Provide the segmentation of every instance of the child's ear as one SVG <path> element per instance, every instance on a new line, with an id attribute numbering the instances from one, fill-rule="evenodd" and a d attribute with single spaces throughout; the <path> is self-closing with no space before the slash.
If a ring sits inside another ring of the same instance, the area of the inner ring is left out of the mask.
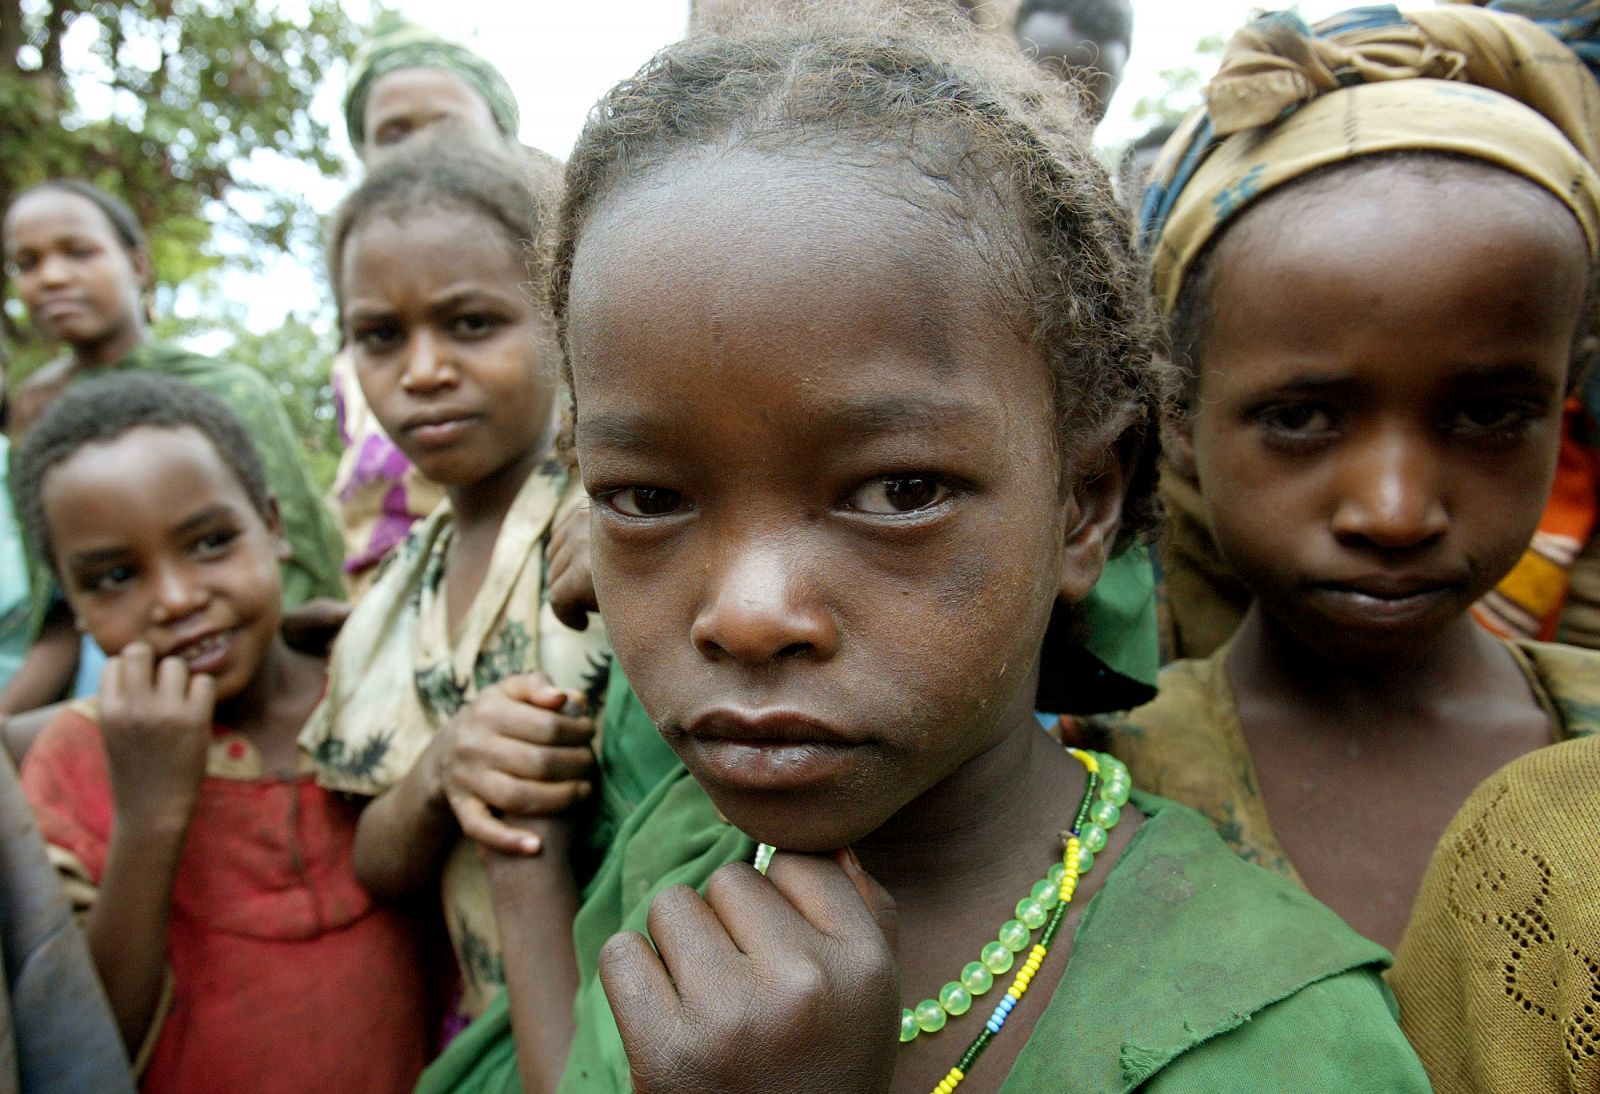
<path id="1" fill-rule="evenodd" d="M 1131 407 L 1114 417 L 1086 449 L 1077 469 L 1077 481 L 1071 492 L 1071 504 L 1064 507 L 1063 551 L 1058 595 L 1070 604 L 1086 598 L 1102 572 L 1120 528 L 1125 497 L 1144 443 Z"/>
<path id="2" fill-rule="evenodd" d="M 151 287 L 153 280 L 153 265 L 148 250 L 143 247 L 137 247 L 129 252 L 130 263 L 141 288 L 147 290 Z"/>
<path id="3" fill-rule="evenodd" d="M 281 563 L 292 559 L 292 549 L 285 531 L 278 500 L 274 494 L 269 493 L 267 497 L 267 507 L 264 517 L 268 533 L 273 542 L 275 556 Z"/>

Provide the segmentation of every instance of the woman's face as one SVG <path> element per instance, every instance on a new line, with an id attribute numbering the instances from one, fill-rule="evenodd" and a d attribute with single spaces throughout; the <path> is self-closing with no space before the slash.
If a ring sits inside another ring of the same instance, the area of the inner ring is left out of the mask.
<path id="1" fill-rule="evenodd" d="M 4 248 L 7 265 L 32 321 L 49 337 L 84 349 L 115 341 L 141 325 L 142 294 L 150 272 L 144 253 L 128 250 L 99 206 L 81 195 L 48 187 L 31 191 L 12 206 L 4 220 Z"/>

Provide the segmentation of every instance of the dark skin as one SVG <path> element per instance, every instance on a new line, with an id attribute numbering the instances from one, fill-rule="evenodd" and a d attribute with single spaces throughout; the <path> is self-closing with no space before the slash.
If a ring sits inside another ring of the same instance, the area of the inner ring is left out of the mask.
<path id="1" fill-rule="evenodd" d="M 456 208 L 405 209 L 403 221 L 382 210 L 355 227 L 345 242 L 342 298 L 356 371 L 370 406 L 385 430 L 422 473 L 445 487 L 456 521 L 443 577 L 449 626 L 456 633 L 478 592 L 507 512 L 530 474 L 550 454 L 556 433 L 555 381 L 547 360 L 553 348 L 543 318 L 518 287 L 526 278 L 523 253 L 501 225 L 479 212 Z M 460 832 L 500 852 L 530 854 L 540 850 L 542 837 L 505 819 L 561 812 L 590 793 L 592 720 L 561 711 L 573 699 L 534 675 L 509 678 L 484 691 L 443 728 L 408 774 L 363 811 L 355 848 L 356 874 L 375 895 L 397 896 L 437 882 L 443 856 Z"/>
<path id="2" fill-rule="evenodd" d="M 88 633 L 111 655 L 101 680 L 99 706 L 116 810 L 112 838 L 97 900 L 85 924 L 90 950 L 129 1052 L 138 1050 L 154 1020 L 166 969 L 166 941 L 174 880 L 203 776 L 214 723 L 226 724 L 257 747 L 268 770 L 285 779 L 295 777 L 298 732 L 321 695 L 325 674 L 319 660 L 291 651 L 279 637 L 279 562 L 287 550 L 275 507 L 262 514 L 204 435 L 191 429 L 137 428 L 107 443 L 86 446 L 46 473 L 42 495 L 56 563 L 69 603 Z"/>
<path id="3" fill-rule="evenodd" d="M 1448 168 L 1436 177 L 1386 165 L 1303 195 L 1289 191 L 1245 215 L 1222 243 L 1191 431 L 1194 455 L 1218 543 L 1257 598 L 1234 642 L 1226 668 L 1274 830 L 1311 891 L 1363 933 L 1392 949 L 1401 935 L 1430 855 L 1444 828 L 1473 787 L 1512 758 L 1552 740 L 1555 727 L 1506 647 L 1473 624 L 1465 612 L 1509 570 L 1532 536 L 1553 476 L 1564 391 L 1589 268 L 1584 236 L 1561 203 L 1499 171 Z"/>
<path id="4" fill-rule="evenodd" d="M 570 310 L 579 458 L 593 502 L 592 555 L 596 587 L 619 658 L 647 709 L 722 813 L 751 836 L 783 846 L 767 879 L 740 863 L 717 872 L 703 898 L 684 888 L 664 892 L 650 910 L 651 938 L 619 934 L 602 952 L 601 971 L 639 1090 L 927 1090 L 942 1077 L 980 1021 L 901 1047 L 896 1039 L 900 1001 L 930 995 L 967 963 L 1062 849 L 1059 836 L 1084 786 L 1082 766 L 1040 732 L 1032 714 L 1040 641 L 1055 597 L 1082 598 L 1093 585 L 1119 520 L 1125 474 L 1112 431 L 1087 465 L 1064 469 L 1054 455 L 1048 370 L 989 298 L 950 287 L 980 284 L 984 256 L 926 213 L 920 176 L 739 152 L 673 162 L 599 203 L 578 243 Z M 973 1090 L 997 1090 L 1041 1009 L 1023 1005 L 969 1082 Z M 525 1081 L 533 1016 L 569 1005 L 525 978 L 508 982 Z M 1073 919 L 1031 991 L 1045 998 L 1060 980 Z M 1117 831 L 1111 860 L 1139 823 L 1132 811 Z M 1098 866 L 1077 898 L 1085 904 L 1107 872 Z M 555 868 L 544 856 L 518 865 L 529 872 Z M 533 943 L 537 925 L 527 920 L 516 936 Z"/>
<path id="5" fill-rule="evenodd" d="M 434 68 L 406 68 L 389 72 L 372 83 L 364 109 L 363 133 L 353 135 L 363 167 L 370 169 L 412 136 L 437 124 L 455 125 L 470 139 L 502 140 L 490 106 L 470 84 L 456 73 Z"/>

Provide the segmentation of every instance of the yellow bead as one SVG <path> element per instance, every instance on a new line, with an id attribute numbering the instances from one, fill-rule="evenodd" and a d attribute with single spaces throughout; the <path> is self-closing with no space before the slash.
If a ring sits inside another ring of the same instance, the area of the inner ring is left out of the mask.
<path id="1" fill-rule="evenodd" d="M 1007 995 L 1014 1000 L 1019 1000 L 1022 992 L 1019 992 L 1015 984 L 1007 990 Z"/>

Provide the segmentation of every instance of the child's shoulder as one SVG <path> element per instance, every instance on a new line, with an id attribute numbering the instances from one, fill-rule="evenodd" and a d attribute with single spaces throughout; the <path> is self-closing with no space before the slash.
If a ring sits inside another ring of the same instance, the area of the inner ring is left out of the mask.
<path id="1" fill-rule="evenodd" d="M 1045 1088 L 1076 1072 L 1083 1090 L 1158 1090 L 1341 1089 L 1347 1065 L 1382 1077 L 1384 1090 L 1428 1089 L 1419 1066 L 1405 1043 L 1378 975 L 1389 955 L 1288 880 L 1240 860 L 1193 809 L 1151 795 L 1137 794 L 1133 802 L 1148 818 L 1083 915 L 1064 978 L 1011 1077 L 1018 1089 Z"/>
<path id="2" fill-rule="evenodd" d="M 1561 723 L 1560 734 L 1562 738 L 1589 736 L 1600 732 L 1600 652 L 1559 643 L 1545 643 L 1522 640 L 1510 643 L 1514 653 L 1524 664 L 1533 682 L 1554 709 Z"/>

